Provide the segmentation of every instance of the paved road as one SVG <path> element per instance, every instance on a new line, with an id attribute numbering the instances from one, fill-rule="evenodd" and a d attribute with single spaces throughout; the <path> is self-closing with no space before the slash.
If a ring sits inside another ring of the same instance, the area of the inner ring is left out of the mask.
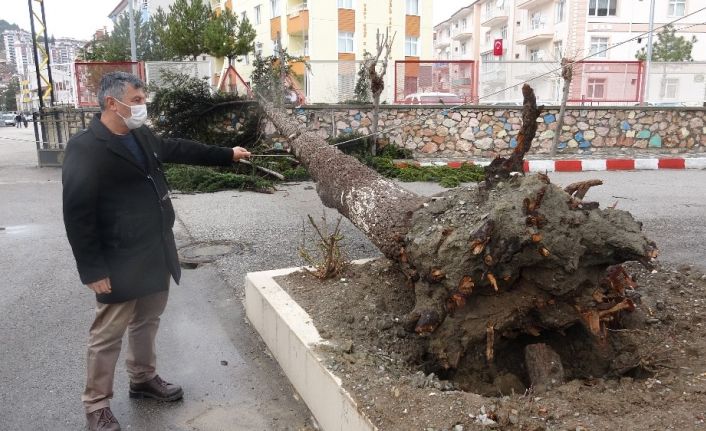
<path id="1" fill-rule="evenodd" d="M 302 228 L 307 214 L 326 215 L 331 222 L 337 215 L 323 208 L 310 182 L 283 186 L 273 195 L 228 191 L 207 195 L 176 195 L 174 201 L 178 216 L 176 231 L 180 244 L 226 239 L 237 245 L 237 251 L 214 262 L 186 272 L 181 286 L 173 288 L 158 340 L 160 373 L 186 387 L 185 401 L 169 405 L 133 401 L 127 398 L 127 382 L 122 362 L 117 373 L 114 410 L 126 430 L 310 430 L 310 415 L 246 321 L 241 302 L 244 276 L 247 272 L 302 264 L 296 253 L 303 239 Z M 60 212 L 60 173 L 58 169 L 37 169 L 34 143 L 7 139 L 32 139 L 30 131 L 0 128 L 0 228 L 0 279 L 0 430 L 78 430 L 84 425 L 79 396 L 83 385 L 86 335 L 92 317 L 93 298 L 79 282 L 65 236 Z M 706 263 L 705 233 L 706 171 L 661 171 L 653 172 L 554 174 L 551 179 L 560 184 L 596 177 L 604 179 L 607 185 L 591 190 L 588 196 L 608 206 L 617 200 L 620 208 L 630 210 L 645 223 L 645 231 L 659 242 L 664 262 Z M 347 250 L 352 259 L 377 255 L 373 245 L 345 220 L 343 226 Z M 427 195 L 441 190 L 436 184 L 409 184 L 410 189 Z"/>

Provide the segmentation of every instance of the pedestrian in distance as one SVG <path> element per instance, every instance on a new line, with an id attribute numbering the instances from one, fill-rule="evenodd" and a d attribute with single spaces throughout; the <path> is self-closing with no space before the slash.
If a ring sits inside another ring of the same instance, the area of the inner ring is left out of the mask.
<path id="1" fill-rule="evenodd" d="M 16 112 L 15 119 L 15 124 L 17 128 L 21 128 L 21 120 L 22 122 L 21 115 L 18 113 L 20 112 Z"/>
<path id="2" fill-rule="evenodd" d="M 121 429 L 110 408 L 115 368 L 120 352 L 123 335 L 127 331 L 128 346 L 126 358 L 130 398 L 151 398 L 162 401 L 176 401 L 183 397 L 183 389 L 157 375 L 155 341 L 161 315 L 166 306 L 171 279 L 179 284 L 180 268 L 172 229 L 175 218 L 162 162 L 207 165 L 227 165 L 250 157 L 250 153 L 241 147 L 227 148 L 206 145 L 186 139 L 162 139 L 144 125 L 147 115 L 145 85 L 137 76 L 123 72 L 113 72 L 102 76 L 98 98 L 101 112 L 94 117 L 87 129 L 72 137 L 67 144 L 62 173 L 64 223 L 76 263 L 81 282 L 95 293 L 95 318 L 89 332 L 87 359 L 87 377 L 82 399 L 89 431 L 116 431 Z"/>
<path id="3" fill-rule="evenodd" d="M 21 116 L 21 120 L 24 126 L 24 128 L 28 128 L 28 121 L 27 117 L 23 114 Z"/>

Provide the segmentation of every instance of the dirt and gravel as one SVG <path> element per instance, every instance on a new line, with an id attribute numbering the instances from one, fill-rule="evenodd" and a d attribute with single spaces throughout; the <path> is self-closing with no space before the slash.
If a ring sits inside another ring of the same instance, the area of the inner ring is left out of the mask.
<path id="1" fill-rule="evenodd" d="M 494 364 L 486 365 L 484 357 L 473 358 L 482 365 L 441 378 L 430 372 L 428 360 L 425 356 L 427 339 L 405 330 L 402 318 L 414 307 L 414 297 L 400 272 L 387 260 L 380 259 L 361 265 L 353 265 L 335 280 L 321 281 L 306 273 L 295 273 L 277 280 L 311 316 L 322 337 L 335 347 L 319 347 L 328 368 L 342 379 L 344 387 L 353 395 L 362 410 L 380 430 L 445 430 L 454 431 L 484 429 L 527 430 L 706 430 L 706 331 L 704 313 L 706 302 L 706 274 L 691 266 L 658 266 L 651 271 L 634 262 L 624 265 L 637 281 L 641 305 L 610 330 L 610 345 L 621 354 L 607 358 L 601 356 L 600 348 L 587 349 L 588 333 L 578 324 L 563 332 L 521 337 L 496 352 Z M 538 342 L 547 343 L 561 354 L 567 378 L 540 394 L 530 387 L 522 359 L 523 346 Z"/>

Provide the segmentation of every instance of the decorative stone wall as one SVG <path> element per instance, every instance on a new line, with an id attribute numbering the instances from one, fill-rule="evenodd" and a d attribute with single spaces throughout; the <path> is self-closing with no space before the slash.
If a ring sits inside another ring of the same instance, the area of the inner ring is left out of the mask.
<path id="1" fill-rule="evenodd" d="M 706 109 L 700 108 L 604 107 L 596 108 L 567 108 L 563 129 L 557 130 L 558 106 L 546 109 L 539 121 L 537 136 L 532 145 L 531 154 L 549 153 L 555 133 L 560 133 L 559 154 L 592 154 L 628 152 L 647 152 L 673 154 L 706 152 Z M 450 111 L 444 106 L 429 107 L 383 106 L 380 111 L 379 128 L 383 131 L 382 140 L 414 151 L 416 158 L 489 158 L 510 153 L 516 145 L 516 138 L 521 125 L 521 108 L 482 107 Z M 325 137 L 356 132 L 368 135 L 372 121 L 371 107 L 339 106 L 330 105 L 297 108 L 289 111 L 309 129 L 316 131 Z"/>

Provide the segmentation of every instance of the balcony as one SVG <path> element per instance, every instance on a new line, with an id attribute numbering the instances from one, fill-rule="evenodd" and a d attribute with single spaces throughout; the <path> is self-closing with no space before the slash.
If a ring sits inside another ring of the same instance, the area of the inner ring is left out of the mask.
<path id="1" fill-rule="evenodd" d="M 289 34 L 295 34 L 307 32 L 309 28 L 309 11 L 306 3 L 303 3 L 288 9 L 287 22 L 287 30 Z"/>
<path id="2" fill-rule="evenodd" d="M 554 0 L 519 0 L 516 7 L 519 9 L 533 9 L 536 7 L 552 2 Z"/>
<path id="3" fill-rule="evenodd" d="M 507 76 L 505 64 L 498 65 L 494 65 L 488 69 L 490 70 L 481 71 L 480 76 L 481 82 L 486 83 L 492 83 L 505 82 Z M 487 65 L 490 66 L 492 63 Z"/>
<path id="4" fill-rule="evenodd" d="M 516 42 L 517 44 L 530 45 L 554 39 L 554 30 L 553 25 L 542 22 L 531 22 L 530 28 L 520 33 Z"/>
<path id="5" fill-rule="evenodd" d="M 494 27 L 499 25 L 504 24 L 508 21 L 508 11 L 503 8 L 492 8 L 489 12 L 485 13 L 481 18 L 481 25 L 485 27 Z"/>
<path id="6" fill-rule="evenodd" d="M 471 38 L 473 35 L 473 31 L 471 27 L 469 26 L 465 26 L 467 27 L 460 27 L 452 30 L 451 37 L 454 40 L 463 40 Z"/>
<path id="7" fill-rule="evenodd" d="M 438 39 L 434 41 L 434 47 L 437 49 L 443 49 L 451 45 L 451 39 L 449 38 L 441 38 L 443 39 Z"/>

